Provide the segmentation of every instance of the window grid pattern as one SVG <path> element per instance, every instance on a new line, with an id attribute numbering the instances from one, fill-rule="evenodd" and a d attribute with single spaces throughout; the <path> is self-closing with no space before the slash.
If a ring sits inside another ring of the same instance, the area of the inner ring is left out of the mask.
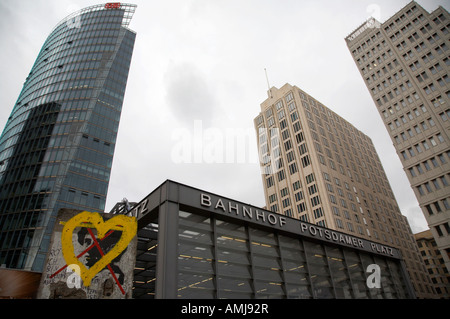
<path id="1" fill-rule="evenodd" d="M 402 273 L 400 262 L 396 260 L 372 255 L 339 247 L 329 246 L 264 230 L 236 224 L 204 215 L 179 211 L 178 256 L 178 298 L 186 299 L 205 298 L 263 299 L 270 298 L 320 299 L 333 298 L 341 299 L 350 298 L 410 298 Z M 366 270 L 369 264 L 376 264 L 380 266 L 381 274 L 381 288 L 368 288 L 366 282 L 367 275 Z"/>
<path id="2" fill-rule="evenodd" d="M 449 55 L 450 16 L 446 8 L 440 7 L 429 13 L 416 2 L 411 2 L 377 28 L 367 29 L 353 37 L 346 38 L 348 47 L 372 97 L 389 134 L 429 226 L 434 232 L 436 223 L 440 227 L 448 223 L 448 217 L 449 206 L 448 173 L 450 169 L 449 160 L 449 124 L 448 120 L 450 95 L 448 69 L 450 62 Z M 413 282 L 420 298 L 432 298 L 431 279 L 416 283 L 418 276 L 414 273 Z M 450 241 L 449 233 L 436 234 L 437 242 L 440 250 L 444 252 Z M 450 260 L 445 252 L 443 255 L 448 269 L 450 269 Z M 425 267 L 421 264 L 422 272 L 421 277 L 424 278 Z"/>

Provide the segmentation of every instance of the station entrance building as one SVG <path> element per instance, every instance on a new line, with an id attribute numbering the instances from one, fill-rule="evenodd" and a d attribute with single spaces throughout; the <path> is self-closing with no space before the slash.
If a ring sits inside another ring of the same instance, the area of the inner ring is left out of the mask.
<path id="1" fill-rule="evenodd" d="M 394 248 L 278 214 L 253 206 L 175 182 L 167 180 L 137 204 L 129 214 L 138 217 L 138 244 L 133 289 L 133 299 L 152 298 L 162 299 L 227 298 L 237 299 L 286 298 L 319 299 L 331 298 L 344 299 L 375 298 L 379 299 L 416 298 L 400 252 Z"/>

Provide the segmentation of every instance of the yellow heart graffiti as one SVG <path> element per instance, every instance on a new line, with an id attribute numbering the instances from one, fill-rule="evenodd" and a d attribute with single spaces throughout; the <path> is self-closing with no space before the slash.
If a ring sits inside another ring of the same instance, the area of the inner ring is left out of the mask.
<path id="1" fill-rule="evenodd" d="M 104 269 L 109 264 L 123 251 L 127 248 L 129 242 L 133 239 L 137 232 L 137 222 L 135 217 L 130 217 L 123 215 L 116 215 L 105 222 L 99 213 L 93 213 L 84 211 L 76 215 L 66 222 L 61 235 L 62 252 L 67 265 L 74 264 L 80 266 L 80 276 L 85 286 L 90 286 L 91 281 L 97 273 Z M 103 238 L 109 230 L 120 230 L 122 234 L 119 240 L 114 247 L 92 266 L 88 269 L 78 259 L 75 254 L 72 236 L 73 232 L 77 227 L 88 227 L 97 229 L 97 238 Z M 122 227 L 117 227 L 118 224 Z"/>

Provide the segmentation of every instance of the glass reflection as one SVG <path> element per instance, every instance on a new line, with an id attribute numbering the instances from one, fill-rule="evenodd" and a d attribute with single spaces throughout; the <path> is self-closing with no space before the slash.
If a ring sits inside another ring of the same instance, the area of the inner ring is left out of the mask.
<path id="1" fill-rule="evenodd" d="M 408 298 L 407 288 L 402 275 L 402 270 L 397 260 L 391 260 L 369 254 L 361 251 L 304 240 L 302 237 L 289 236 L 224 220 L 212 218 L 208 215 L 179 211 L 178 252 L 178 298 L 231 298 L 235 299 L 268 298 L 322 299 L 335 298 L 339 299 L 384 298 Z M 365 272 L 367 266 L 374 263 L 380 265 L 382 288 L 372 289 L 367 288 L 366 280 L 369 274 Z"/>

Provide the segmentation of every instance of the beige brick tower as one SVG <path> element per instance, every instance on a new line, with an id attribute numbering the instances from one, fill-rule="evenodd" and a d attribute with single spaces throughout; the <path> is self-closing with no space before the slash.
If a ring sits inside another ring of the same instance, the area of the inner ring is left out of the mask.
<path id="1" fill-rule="evenodd" d="M 269 91 L 269 98 L 261 104 L 261 113 L 255 118 L 254 123 L 257 134 L 263 184 L 267 209 L 285 215 L 396 247 L 401 250 L 417 296 L 423 298 L 434 298 L 434 291 L 407 220 L 401 213 L 371 139 L 330 109 L 297 87 L 287 84 L 279 89 L 273 87 Z"/>

